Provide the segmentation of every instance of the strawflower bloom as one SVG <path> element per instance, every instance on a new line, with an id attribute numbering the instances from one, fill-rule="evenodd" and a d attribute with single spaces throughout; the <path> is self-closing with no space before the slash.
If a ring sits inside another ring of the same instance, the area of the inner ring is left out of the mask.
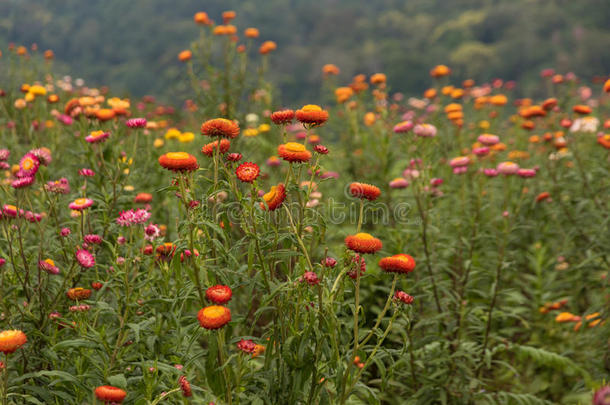
<path id="1" fill-rule="evenodd" d="M 181 172 L 194 171 L 199 167 L 197 163 L 197 159 L 192 155 L 188 153 L 184 152 L 169 152 L 159 157 L 158 161 L 160 165 L 166 169 L 171 170 L 177 172 Z"/>
<path id="2" fill-rule="evenodd" d="M 293 110 L 289 109 L 285 109 L 285 110 L 276 111 L 272 113 L 270 117 L 273 123 L 277 125 L 284 125 L 288 124 L 292 122 L 295 116 L 295 112 Z"/>
<path id="3" fill-rule="evenodd" d="M 71 210 L 82 211 L 92 206 L 94 201 L 88 198 L 78 198 L 68 205 Z"/>
<path id="4" fill-rule="evenodd" d="M 101 386 L 97 387 L 94 391 L 96 398 L 106 403 L 122 403 L 127 395 L 125 391 L 119 388 L 112 386 L 104 385 L 106 386 Z"/>
<path id="5" fill-rule="evenodd" d="M 281 183 L 276 186 L 272 186 L 270 191 L 262 196 L 264 203 L 261 203 L 261 207 L 264 211 L 268 209 L 272 211 L 278 208 L 286 198 L 285 186 Z"/>
<path id="6" fill-rule="evenodd" d="M 380 268 L 387 272 L 399 273 L 406 274 L 411 272 L 415 267 L 416 263 L 414 259 L 410 255 L 404 254 L 398 254 L 393 256 L 382 258 L 378 263 Z"/>
<path id="7" fill-rule="evenodd" d="M 225 154 L 229 150 L 230 146 L 230 140 L 222 138 L 223 139 L 212 142 L 205 145 L 201 148 L 201 152 L 205 155 L 209 157 L 213 156 L 217 148 L 220 148 L 219 154 Z"/>
<path id="8" fill-rule="evenodd" d="M 345 238 L 345 243 L 347 248 L 358 253 L 366 254 L 369 253 L 374 253 L 380 250 L 383 246 L 382 241 L 378 239 L 367 233 L 359 233 L 354 235 L 350 235 Z"/>
<path id="9" fill-rule="evenodd" d="M 296 111 L 296 119 L 300 122 L 311 127 L 318 126 L 322 125 L 328 120 L 329 116 L 328 112 L 320 107 L 316 105 L 310 105 L 312 104 L 304 106 L 300 109 Z"/>
<path id="10" fill-rule="evenodd" d="M 94 257 L 88 250 L 84 249 L 79 249 L 76 253 L 76 258 L 80 265 L 84 268 L 90 268 L 94 266 L 95 264 L 95 259 Z"/>
<path id="11" fill-rule="evenodd" d="M 379 188 L 373 185 L 368 184 L 364 183 L 355 182 L 350 184 L 349 189 L 351 195 L 355 197 L 362 198 L 372 201 L 376 199 L 380 196 L 381 192 Z"/>
<path id="12" fill-rule="evenodd" d="M 328 154 L 329 152 L 328 148 L 325 146 L 320 144 L 316 144 L 313 149 L 316 153 L 324 155 Z"/>
<path id="13" fill-rule="evenodd" d="M 48 166 L 51 163 L 52 159 L 51 152 L 48 148 L 44 147 L 41 148 L 34 149 L 29 152 L 29 153 L 33 154 L 39 160 L 40 164 L 44 166 Z"/>
<path id="14" fill-rule="evenodd" d="M 417 124 L 413 129 L 413 131 L 417 136 L 422 137 L 435 137 L 437 133 L 437 128 L 434 126 L 430 124 Z"/>
<path id="15" fill-rule="evenodd" d="M 492 146 L 496 144 L 500 141 L 498 136 L 490 134 L 481 134 L 477 139 L 478 142 L 484 145 L 488 146 Z"/>
<path id="16" fill-rule="evenodd" d="M 60 178 L 59 180 L 53 181 L 49 181 L 45 184 L 45 188 L 48 192 L 60 194 L 67 194 L 70 192 L 70 188 L 68 180 L 65 178 Z"/>
<path id="17" fill-rule="evenodd" d="M 91 295 L 92 291 L 90 289 L 86 289 L 81 287 L 76 287 L 68 290 L 66 294 L 69 299 L 76 301 L 88 299 Z"/>
<path id="18" fill-rule="evenodd" d="M 7 330 L 0 332 L 0 352 L 6 354 L 4 355 L 13 353 L 27 342 L 27 336 L 22 331 L 18 330 Z"/>
<path id="19" fill-rule="evenodd" d="M 319 279 L 316 273 L 314 272 L 308 271 L 303 274 L 303 275 L 299 280 L 302 282 L 306 283 L 311 286 L 320 284 L 319 283 Z"/>
<path id="20" fill-rule="evenodd" d="M 87 168 L 83 168 L 79 170 L 78 174 L 84 177 L 91 177 L 95 176 L 95 172 L 92 170 Z"/>
<path id="21" fill-rule="evenodd" d="M 404 121 L 397 124 L 393 127 L 393 132 L 396 133 L 405 133 L 409 131 L 414 128 L 414 125 L 412 121 Z"/>
<path id="22" fill-rule="evenodd" d="M 287 142 L 289 143 L 278 145 L 278 156 L 286 161 L 291 162 L 295 162 L 300 163 L 309 161 L 313 155 L 302 144 L 294 142 Z"/>
<path id="23" fill-rule="evenodd" d="M 394 299 L 401 302 L 406 305 L 409 305 L 413 303 L 414 299 L 411 295 L 408 294 L 403 291 L 397 291 L 394 296 Z"/>
<path id="24" fill-rule="evenodd" d="M 159 227 L 156 225 L 151 223 L 146 227 L 144 231 L 145 233 L 145 239 L 149 241 L 152 241 L 157 238 L 161 236 L 161 232 Z"/>
<path id="25" fill-rule="evenodd" d="M 26 153 L 22 158 L 19 163 L 19 170 L 17 173 L 17 177 L 25 178 L 26 177 L 33 177 L 37 172 L 39 168 L 40 164 L 40 160 L 32 153 Z"/>
<path id="26" fill-rule="evenodd" d="M 60 270 L 59 269 L 55 264 L 53 260 L 49 258 L 47 258 L 47 259 L 39 261 L 38 264 L 39 268 L 44 271 L 50 274 L 54 275 L 59 274 Z"/>
<path id="27" fill-rule="evenodd" d="M 190 384 L 184 375 L 180 376 L 178 381 L 183 395 L 185 397 L 190 397 L 192 396 L 192 392 Z"/>
<path id="28" fill-rule="evenodd" d="M 152 202 L 153 197 L 152 194 L 143 192 L 142 192 L 140 193 L 139 193 L 135 196 L 134 201 L 136 203 L 147 204 L 151 202 Z"/>
<path id="29" fill-rule="evenodd" d="M 221 118 L 217 118 L 215 119 L 209 120 L 203 123 L 201 127 L 201 131 L 202 135 L 213 137 L 236 138 L 239 134 L 240 130 L 238 125 L 234 122 L 227 119 Z"/>
<path id="30" fill-rule="evenodd" d="M 2 209 L 2 213 L 4 217 L 12 218 L 16 218 L 19 213 L 19 209 L 15 206 L 13 205 L 9 205 L 5 204 Z"/>
<path id="31" fill-rule="evenodd" d="M 245 353 L 252 354 L 255 350 L 256 344 L 252 341 L 254 340 L 248 339 L 246 340 L 242 338 L 237 344 L 238 349 Z"/>
<path id="32" fill-rule="evenodd" d="M 225 307 L 216 305 L 212 305 L 201 309 L 198 313 L 197 317 L 201 326 L 202 327 L 209 330 L 218 329 L 226 325 L 231 319 L 231 314 L 230 309 Z"/>
<path id="33" fill-rule="evenodd" d="M 206 298 L 216 304 L 224 304 L 230 301 L 232 296 L 232 292 L 231 288 L 225 285 L 214 285 L 216 286 L 209 287 L 206 291 Z"/>
<path id="34" fill-rule="evenodd" d="M 102 240 L 102 238 L 100 235 L 94 234 L 86 234 L 83 239 L 86 243 L 91 244 L 101 244 Z"/>
<path id="35" fill-rule="evenodd" d="M 505 175 L 510 175 L 515 174 L 519 171 L 519 167 L 516 163 L 508 161 L 507 161 L 499 164 L 498 163 L 497 169 L 499 173 Z"/>
<path id="36" fill-rule="evenodd" d="M 610 405 L 610 386 L 604 386 L 597 390 L 594 394 L 592 405 Z M 607 83 L 609 88 L 606 92 L 610 92 L 610 79 L 605 83 Z"/>
<path id="37" fill-rule="evenodd" d="M 100 131 L 95 131 L 85 138 L 85 140 L 89 143 L 94 143 L 92 144 L 100 143 L 104 142 L 110 135 L 110 133 L 99 130 Z"/>
<path id="38" fill-rule="evenodd" d="M 254 163 L 246 162 L 239 165 L 236 169 L 236 176 L 240 181 L 248 183 L 252 183 L 260 174 L 260 170 L 258 166 Z"/>
<path id="39" fill-rule="evenodd" d="M 151 217 L 151 213 L 144 209 L 138 209 L 134 210 L 132 209 L 127 211 L 121 211 L 118 218 L 116 220 L 117 224 L 121 226 L 130 226 L 138 224 L 142 224 L 148 221 Z"/>
<path id="40" fill-rule="evenodd" d="M 16 189 L 28 187 L 28 186 L 32 185 L 35 179 L 34 177 L 22 177 L 15 180 L 11 183 L 11 186 Z"/>
<path id="41" fill-rule="evenodd" d="M 517 174 L 519 177 L 526 178 L 530 178 L 535 176 L 537 172 L 536 171 L 535 169 L 530 169 L 520 168 L 519 170 L 518 168 Z"/>
<path id="42" fill-rule="evenodd" d="M 128 119 L 126 122 L 126 126 L 130 128 L 145 128 L 148 121 L 144 118 L 131 118 L 133 119 Z"/>

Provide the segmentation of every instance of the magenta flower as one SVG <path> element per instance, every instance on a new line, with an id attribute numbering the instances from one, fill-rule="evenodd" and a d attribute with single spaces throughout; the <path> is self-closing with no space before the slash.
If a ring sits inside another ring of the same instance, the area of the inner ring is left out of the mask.
<path id="1" fill-rule="evenodd" d="M 0 149 L 0 161 L 4 161 L 8 160 L 8 159 L 10 155 L 10 150 L 6 149 Z"/>
<path id="2" fill-rule="evenodd" d="M 527 169 L 521 168 L 517 170 L 517 175 L 523 178 L 530 178 L 535 176 L 536 174 L 536 170 L 534 169 Z"/>
<path id="3" fill-rule="evenodd" d="M 39 149 L 34 149 L 29 152 L 30 153 L 37 157 L 41 165 L 46 166 L 47 166 L 51 163 L 52 159 L 52 158 L 51 154 L 49 150 L 45 148 L 37 148 Z"/>
<path id="4" fill-rule="evenodd" d="M 80 265 L 84 268 L 90 268 L 94 266 L 95 264 L 95 259 L 93 255 L 88 251 L 84 249 L 79 249 L 76 253 L 76 258 Z"/>
<path id="5" fill-rule="evenodd" d="M 482 134 L 477 138 L 478 142 L 482 144 L 487 146 L 491 146 L 496 144 L 499 143 L 499 137 L 495 135 L 489 134 Z"/>
<path id="6" fill-rule="evenodd" d="M 505 175 L 510 175 L 515 174 L 519 171 L 519 167 L 516 163 L 508 161 L 507 162 L 503 162 L 499 164 L 498 163 L 497 169 L 499 173 Z"/>
<path id="7" fill-rule="evenodd" d="M 88 208 L 93 205 L 93 200 L 92 200 L 88 198 L 79 198 L 69 204 L 69 208 L 73 210 L 81 211 Z"/>
<path id="8" fill-rule="evenodd" d="M 409 186 L 409 182 L 406 178 L 399 177 L 389 182 L 389 184 L 390 188 L 395 189 L 403 189 Z"/>
<path id="9" fill-rule="evenodd" d="M 92 177 L 96 174 L 95 173 L 93 170 L 86 168 L 81 168 L 78 173 L 82 176 L 85 177 Z"/>
<path id="10" fill-rule="evenodd" d="M 430 124 L 418 124 L 413 128 L 414 134 L 420 137 L 432 137 L 436 136 L 437 132 L 437 128 L 434 126 Z"/>
<path id="11" fill-rule="evenodd" d="M 148 211 L 144 209 L 139 209 L 135 210 L 131 210 L 125 211 L 120 212 L 119 216 L 116 220 L 117 224 L 121 226 L 129 226 L 137 224 L 142 224 L 148 221 L 151 215 Z"/>
<path id="12" fill-rule="evenodd" d="M 70 188 L 68 180 L 65 178 L 60 178 L 59 180 L 53 181 L 48 181 L 45 185 L 45 190 L 52 193 L 61 194 L 67 194 L 70 192 Z"/>
<path id="13" fill-rule="evenodd" d="M 89 234 L 84 236 L 84 241 L 89 244 L 101 244 L 102 240 L 102 238 L 100 235 L 94 234 Z"/>
<path id="14" fill-rule="evenodd" d="M 393 127 L 393 132 L 398 133 L 405 133 L 413 129 L 414 125 L 412 121 L 404 121 L 397 124 Z"/>
<path id="15" fill-rule="evenodd" d="M 299 281 L 304 282 L 310 285 L 315 285 L 319 284 L 319 280 L 317 274 L 313 272 L 309 271 L 308 271 L 304 273 L 304 274 L 300 279 Z"/>
<path id="16" fill-rule="evenodd" d="M 244 352 L 245 353 L 253 353 L 255 350 L 256 344 L 251 339 L 245 340 L 246 339 L 241 339 L 237 344 L 238 349 Z"/>
<path id="17" fill-rule="evenodd" d="M 19 170 L 17 173 L 17 177 L 23 178 L 24 177 L 33 177 L 37 172 L 40 165 L 40 159 L 32 153 L 26 153 L 22 158 L 19 163 Z"/>
<path id="18" fill-rule="evenodd" d="M 11 183 L 11 186 L 16 189 L 23 188 L 30 186 L 34 181 L 34 177 L 22 177 L 15 180 Z"/>
<path id="19" fill-rule="evenodd" d="M 127 127 L 132 128 L 145 128 L 147 124 L 147 120 L 144 118 L 133 118 L 126 121 L 126 123 Z"/>
<path id="20" fill-rule="evenodd" d="M 110 133 L 101 131 L 94 131 L 88 136 L 84 139 L 89 143 L 95 144 L 97 143 L 101 143 L 105 141 L 110 135 Z"/>
<path id="21" fill-rule="evenodd" d="M 38 265 L 40 269 L 50 274 L 56 275 L 60 273 L 60 271 L 58 267 L 54 264 L 53 260 L 49 259 L 45 259 L 47 260 L 42 260 L 38 262 Z"/>
<path id="22" fill-rule="evenodd" d="M 407 305 L 409 305 L 413 303 L 414 299 L 411 295 L 408 294 L 403 291 L 397 291 L 394 296 L 395 299 Z"/>

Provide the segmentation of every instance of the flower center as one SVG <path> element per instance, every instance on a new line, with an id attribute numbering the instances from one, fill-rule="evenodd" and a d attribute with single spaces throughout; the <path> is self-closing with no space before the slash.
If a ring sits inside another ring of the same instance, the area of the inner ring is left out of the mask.
<path id="1" fill-rule="evenodd" d="M 189 158 L 189 154 L 185 152 L 170 152 L 166 155 L 169 159 L 176 160 L 182 160 L 187 159 Z"/>
<path id="2" fill-rule="evenodd" d="M 291 152 L 302 152 L 306 150 L 305 146 L 299 143 L 294 142 L 290 142 L 286 144 L 285 145 L 285 149 Z"/>
<path id="3" fill-rule="evenodd" d="M 26 158 L 23 162 L 23 168 L 26 170 L 30 170 L 34 167 L 34 163 L 33 159 L 29 158 Z"/>
<path id="4" fill-rule="evenodd" d="M 365 233 L 359 233 L 354 236 L 357 238 L 363 240 L 371 240 L 375 238 L 370 234 L 366 233 Z"/>
<path id="5" fill-rule="evenodd" d="M 225 315 L 225 308 L 221 306 L 209 306 L 204 309 L 203 314 L 205 317 L 212 318 L 219 318 Z"/>
<path id="6" fill-rule="evenodd" d="M 302 111 L 308 111 L 306 112 L 315 111 L 322 111 L 322 109 L 320 106 L 316 105 L 315 105 L 309 104 L 311 105 L 306 105 L 302 107 Z"/>

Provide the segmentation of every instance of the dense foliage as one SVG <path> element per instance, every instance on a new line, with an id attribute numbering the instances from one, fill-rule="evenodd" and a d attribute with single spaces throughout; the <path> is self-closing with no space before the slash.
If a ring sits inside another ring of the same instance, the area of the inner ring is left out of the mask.
<path id="1" fill-rule="evenodd" d="M 250 29 L 236 42 L 233 13 L 195 15 L 195 40 L 172 53 L 190 98 L 176 108 L 156 103 L 154 97 L 128 98 L 113 94 L 114 82 L 97 89 L 55 73 L 52 53 L 17 45 L 2 49 L 0 64 L 0 281 L 0 399 L 3 404 L 165 403 L 268 404 L 589 404 L 610 372 L 609 218 L 610 158 L 610 79 L 590 84 L 572 73 L 535 72 L 544 95 L 535 99 L 515 97 L 515 81 L 460 81 L 446 65 L 430 65 L 414 71 L 390 62 L 386 71 L 420 75 L 428 88 L 422 97 L 390 92 L 391 75 L 377 72 L 343 80 L 337 65 L 322 67 L 321 103 L 284 109 L 275 97 L 273 63 L 282 49 Z M 608 388 L 598 392 L 595 405 L 602 404 Z M 304 19 L 321 17 L 302 13 Z"/>

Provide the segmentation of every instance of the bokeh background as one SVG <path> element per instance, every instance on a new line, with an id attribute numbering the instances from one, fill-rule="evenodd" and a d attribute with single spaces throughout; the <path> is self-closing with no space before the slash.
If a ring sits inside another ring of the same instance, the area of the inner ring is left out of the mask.
<path id="1" fill-rule="evenodd" d="M 332 62 L 341 68 L 340 82 L 348 82 L 354 74 L 385 72 L 391 89 L 412 94 L 424 90 L 428 83 L 428 70 L 439 62 L 451 66 L 455 77 L 483 81 L 499 77 L 518 82 L 517 93 L 523 95 L 536 95 L 535 81 L 541 69 L 551 67 L 560 73 L 575 72 L 585 79 L 610 73 L 610 0 L 272 0 L 128 0 L 0 0 L 0 46 L 5 49 L 8 42 L 29 45 L 36 42 L 41 50 L 52 49 L 56 55 L 56 67 L 63 73 L 82 72 L 87 83 L 94 85 L 110 84 L 115 91 L 124 91 L 137 96 L 151 94 L 173 101 L 180 97 L 180 84 L 185 82 L 185 73 L 176 56 L 197 34 L 198 28 L 191 20 L 196 11 L 205 11 L 218 23 L 222 11 L 230 9 L 237 11 L 236 24 L 241 27 L 254 26 L 262 31 L 258 43 L 268 39 L 278 42 L 278 50 L 272 56 L 271 70 L 284 102 L 293 103 L 319 98 L 321 66 Z"/>

